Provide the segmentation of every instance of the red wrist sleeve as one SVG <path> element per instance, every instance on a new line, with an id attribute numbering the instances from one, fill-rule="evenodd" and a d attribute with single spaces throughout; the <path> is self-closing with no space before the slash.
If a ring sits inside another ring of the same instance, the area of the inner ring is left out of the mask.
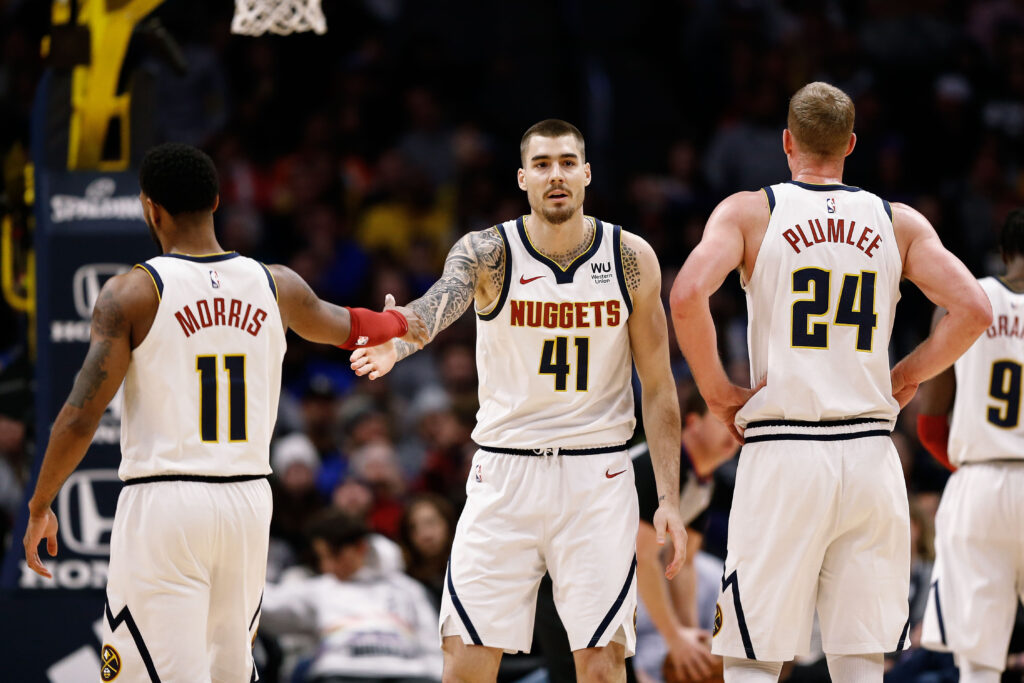
<path id="1" fill-rule="evenodd" d="M 348 350 L 353 350 L 361 347 L 374 346 L 381 344 L 393 338 L 403 336 L 408 330 L 408 323 L 405 317 L 397 311 L 393 310 L 378 312 L 363 308 L 347 308 L 350 314 L 350 334 L 348 339 L 339 347 Z"/>
<path id="2" fill-rule="evenodd" d="M 938 462 L 951 471 L 955 472 L 956 468 L 950 463 L 948 453 L 948 444 L 949 428 L 947 416 L 943 415 L 929 415 L 919 414 L 917 420 L 918 437 L 923 446 L 927 449 Z"/>

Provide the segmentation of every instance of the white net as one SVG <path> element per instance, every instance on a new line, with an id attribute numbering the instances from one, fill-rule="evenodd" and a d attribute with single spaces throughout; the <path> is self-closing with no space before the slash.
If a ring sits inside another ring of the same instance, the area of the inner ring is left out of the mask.
<path id="1" fill-rule="evenodd" d="M 313 31 L 318 34 L 323 34 L 327 31 L 326 23 L 320 4 L 320 0 L 235 0 L 235 11 L 231 27 L 232 33 L 253 36 L 257 36 L 268 32 L 281 35 L 286 35 L 295 32 Z"/>

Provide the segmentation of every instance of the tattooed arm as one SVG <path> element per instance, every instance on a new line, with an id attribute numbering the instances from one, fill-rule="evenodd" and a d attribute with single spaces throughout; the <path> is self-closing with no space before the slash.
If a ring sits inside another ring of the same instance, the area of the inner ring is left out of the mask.
<path id="1" fill-rule="evenodd" d="M 134 336 L 140 342 L 140 328 L 148 329 L 158 304 L 157 296 L 148 275 L 139 269 L 110 279 L 103 287 L 93 310 L 89 350 L 69 396 L 53 425 L 34 493 L 29 503 L 30 517 L 24 540 L 27 563 L 35 571 L 49 578 L 50 574 L 41 563 L 38 553 L 39 542 L 45 537 L 50 556 L 57 553 L 57 521 L 50 507 L 64 482 L 85 456 L 103 412 L 117 391 L 127 371 Z"/>
<path id="2" fill-rule="evenodd" d="M 672 579 L 682 567 L 686 546 L 686 533 L 679 509 L 679 471 L 681 428 L 679 402 L 670 365 L 667 320 L 661 298 L 661 275 L 657 257 L 651 246 L 636 235 L 622 232 L 622 267 L 628 290 L 632 299 L 633 309 L 628 319 L 629 336 L 633 359 L 642 388 L 642 415 L 657 486 L 659 505 L 653 520 L 658 544 L 663 544 L 667 533 L 673 542 L 674 555 L 665 572 L 668 579 Z"/>
<path id="3" fill-rule="evenodd" d="M 447 256 L 441 277 L 423 296 L 406 305 L 427 323 L 429 342 L 462 315 L 474 299 L 480 309 L 485 309 L 497 299 L 503 285 L 505 256 L 504 243 L 497 229 L 493 227 L 485 230 L 468 233 L 454 245 Z M 359 349 L 351 355 L 351 368 L 360 376 L 368 374 L 371 380 L 384 375 L 399 361 L 415 352 L 418 347 L 405 341 L 395 340 L 372 348 Z"/>

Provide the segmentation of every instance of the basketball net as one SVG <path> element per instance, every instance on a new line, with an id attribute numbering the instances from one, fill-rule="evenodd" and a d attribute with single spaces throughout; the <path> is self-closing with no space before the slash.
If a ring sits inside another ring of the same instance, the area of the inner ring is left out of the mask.
<path id="1" fill-rule="evenodd" d="M 286 35 L 297 32 L 313 31 L 318 34 L 324 34 L 327 30 L 325 19 L 320 6 L 320 0 L 235 0 L 235 12 L 231 27 L 231 33 L 253 36 L 261 35 L 268 32 L 280 35 Z"/>

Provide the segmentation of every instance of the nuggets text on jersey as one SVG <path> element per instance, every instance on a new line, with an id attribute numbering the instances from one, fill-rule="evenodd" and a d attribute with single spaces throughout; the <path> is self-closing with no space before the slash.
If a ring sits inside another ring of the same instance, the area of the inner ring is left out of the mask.
<path id="1" fill-rule="evenodd" d="M 551 302 L 510 300 L 510 326 L 520 327 L 573 329 L 595 327 L 616 327 L 622 323 L 620 304 L 618 300 L 576 302 Z"/>

